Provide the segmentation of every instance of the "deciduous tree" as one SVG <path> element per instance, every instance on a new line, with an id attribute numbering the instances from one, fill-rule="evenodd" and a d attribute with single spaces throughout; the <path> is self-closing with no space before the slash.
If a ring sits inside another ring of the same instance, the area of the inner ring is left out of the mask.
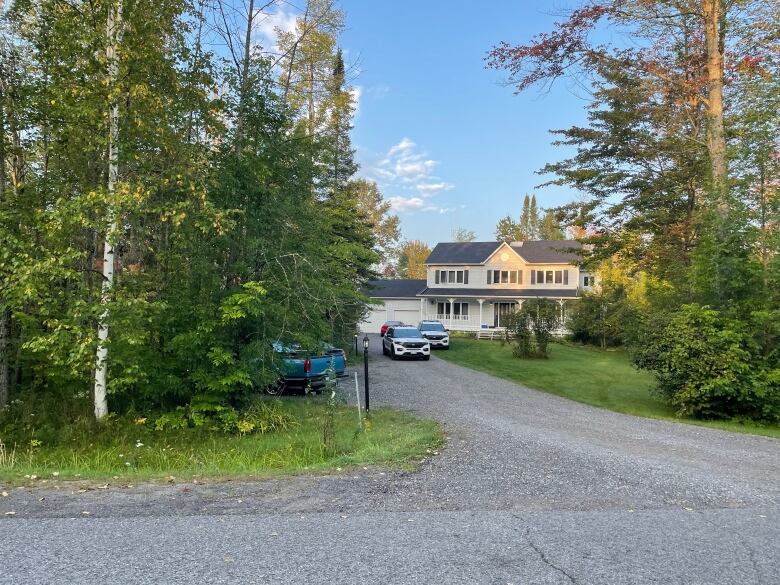
<path id="1" fill-rule="evenodd" d="M 426 278 L 426 269 L 424 262 L 430 254 L 431 250 L 428 245 L 419 240 L 411 240 L 404 243 L 400 248 L 399 269 L 399 275 L 403 278 L 418 279 L 422 279 Z"/>

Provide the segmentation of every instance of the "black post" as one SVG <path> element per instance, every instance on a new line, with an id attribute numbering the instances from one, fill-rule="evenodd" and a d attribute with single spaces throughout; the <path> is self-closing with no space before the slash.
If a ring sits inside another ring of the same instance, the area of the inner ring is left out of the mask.
<path id="1" fill-rule="evenodd" d="M 366 335 L 363 340 L 364 350 L 364 393 L 365 411 L 368 412 L 369 410 L 369 382 L 368 359 L 368 336 Z"/>
<path id="2" fill-rule="evenodd" d="M 354 355 L 357 356 L 358 354 L 358 335 L 356 334 L 354 334 L 354 342 L 355 348 Z"/>

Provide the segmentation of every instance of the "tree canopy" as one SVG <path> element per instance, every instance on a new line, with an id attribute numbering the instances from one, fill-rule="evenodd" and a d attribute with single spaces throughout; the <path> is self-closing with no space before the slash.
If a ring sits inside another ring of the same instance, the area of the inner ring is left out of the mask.
<path id="1" fill-rule="evenodd" d="M 91 402 L 94 371 L 104 365 L 109 412 L 232 404 L 275 379 L 279 363 L 271 344 L 278 340 L 314 347 L 323 341 L 344 342 L 366 311 L 368 300 L 359 293 L 383 260 L 392 254 L 399 228 L 374 184 L 354 179 L 357 166 L 349 137 L 355 110 L 348 69 L 337 43 L 344 16 L 327 1 L 309 0 L 292 32 L 282 34 L 275 51 L 264 51 L 251 40 L 266 7 L 225 2 L 210 5 L 182 0 L 77 3 L 14 1 L 0 20 L 0 353 L 0 406 L 11 398 L 55 397 L 68 404 Z"/>

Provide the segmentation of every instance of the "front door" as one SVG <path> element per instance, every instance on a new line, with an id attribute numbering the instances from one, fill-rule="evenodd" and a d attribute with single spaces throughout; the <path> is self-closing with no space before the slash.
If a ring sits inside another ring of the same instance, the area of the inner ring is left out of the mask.
<path id="1" fill-rule="evenodd" d="M 494 327 L 500 327 L 504 326 L 501 318 L 515 311 L 516 304 L 513 302 L 498 302 L 494 304 Z"/>

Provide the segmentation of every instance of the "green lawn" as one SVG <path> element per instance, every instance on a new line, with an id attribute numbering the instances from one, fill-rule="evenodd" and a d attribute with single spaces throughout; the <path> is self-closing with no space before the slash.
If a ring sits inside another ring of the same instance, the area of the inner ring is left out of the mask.
<path id="1" fill-rule="evenodd" d="M 437 351 L 435 355 L 449 361 L 519 383 L 532 388 L 602 408 L 633 415 L 672 420 L 733 431 L 751 433 L 780 438 L 780 427 L 717 421 L 700 421 L 676 417 L 672 408 L 651 393 L 655 381 L 649 373 L 637 370 L 631 365 L 628 355 L 623 350 L 605 351 L 588 347 L 566 344 L 551 344 L 549 359 L 518 359 L 512 356 L 511 346 L 507 344 L 502 346 L 500 342 L 457 337 L 452 339 L 451 349 L 447 351 Z"/>
<path id="2" fill-rule="evenodd" d="M 323 399 L 297 396 L 274 401 L 289 418 L 288 429 L 242 436 L 194 428 L 164 431 L 155 430 L 151 419 L 140 425 L 133 420 L 114 421 L 91 432 L 82 431 L 56 445 L 32 444 L 0 447 L 0 481 L 27 483 L 36 475 L 38 481 L 81 479 L 121 482 L 174 477 L 181 480 L 200 478 L 257 477 L 313 471 L 325 472 L 345 467 L 371 465 L 410 466 L 443 443 L 443 435 L 438 422 L 391 409 L 374 409 L 365 423 L 365 430 L 358 433 L 356 409 L 345 406 L 337 406 L 334 418 L 334 440 L 330 449 L 322 447 L 323 423 L 326 406 Z"/>

